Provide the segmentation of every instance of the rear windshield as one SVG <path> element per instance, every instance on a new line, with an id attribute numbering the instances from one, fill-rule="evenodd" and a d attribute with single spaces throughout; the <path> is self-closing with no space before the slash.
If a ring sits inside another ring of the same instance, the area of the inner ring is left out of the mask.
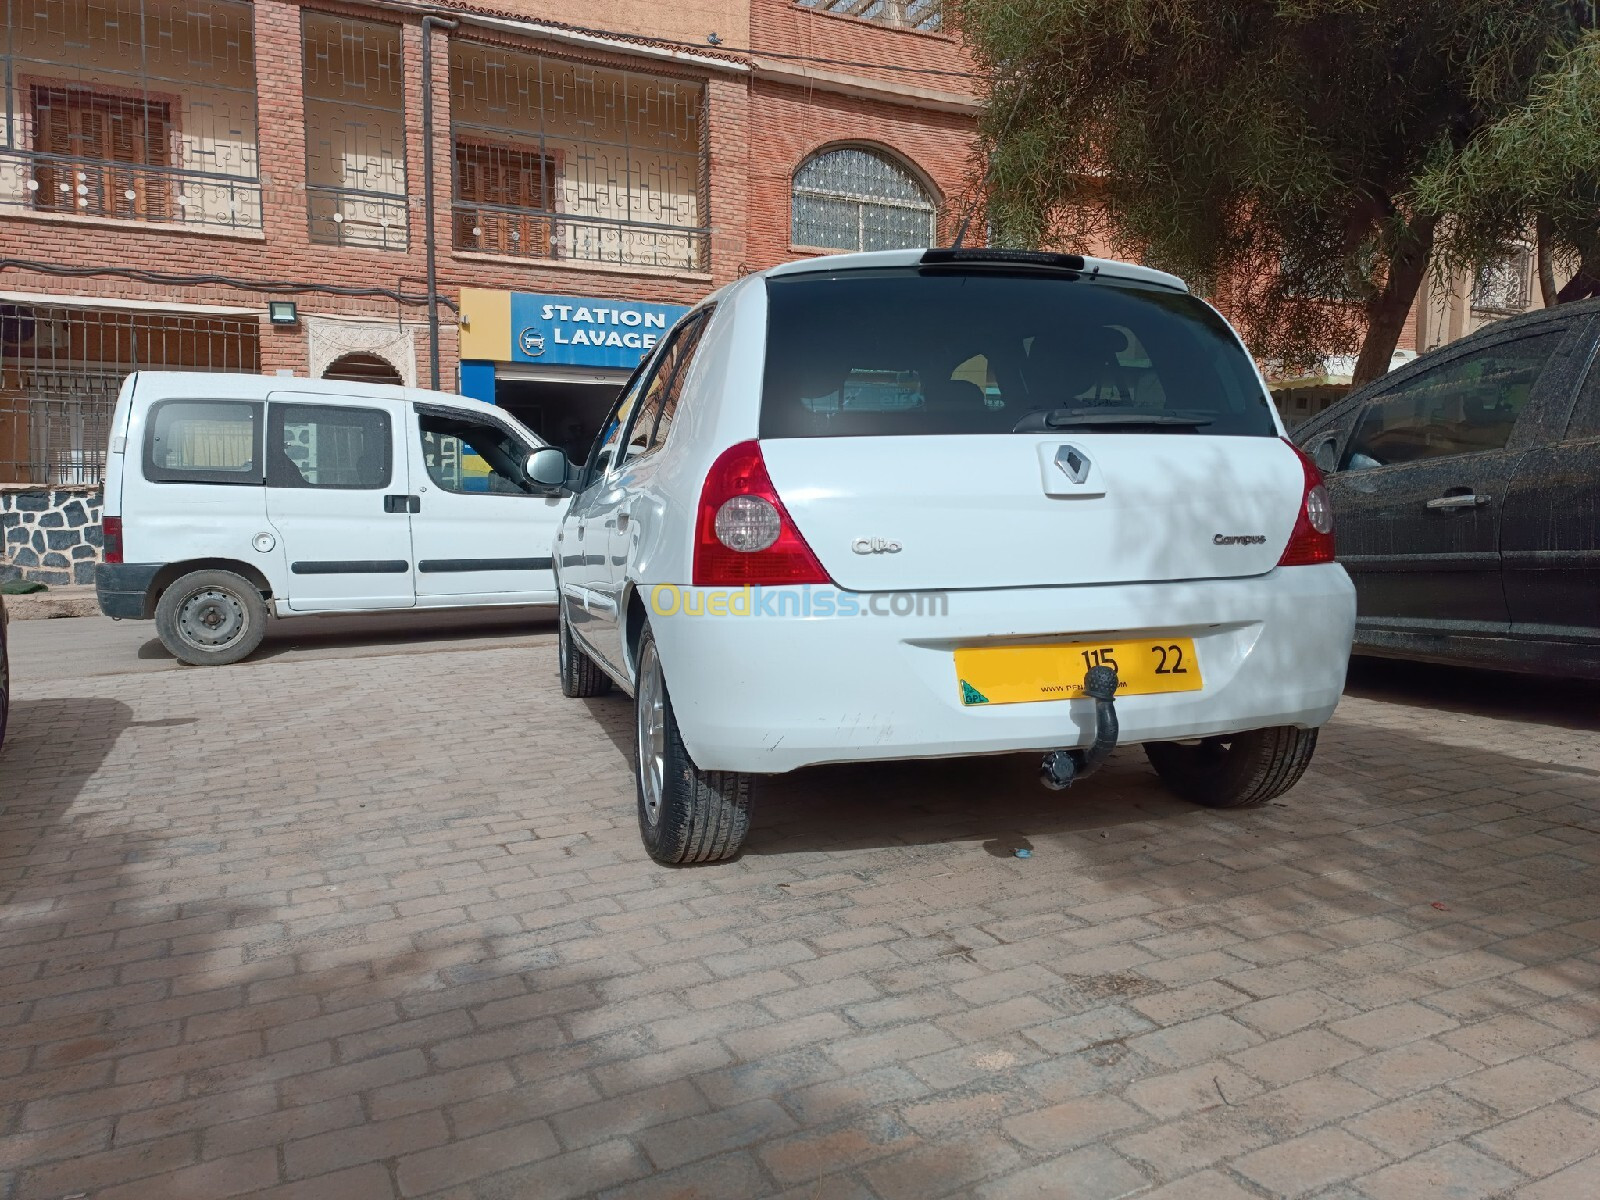
<path id="1" fill-rule="evenodd" d="M 765 438 L 995 433 L 1101 426 L 1109 430 L 1276 437 L 1266 398 L 1249 359 L 1222 319 L 1198 299 L 1166 289 L 1056 274 L 915 268 L 768 279 L 769 322 L 760 434 Z"/>

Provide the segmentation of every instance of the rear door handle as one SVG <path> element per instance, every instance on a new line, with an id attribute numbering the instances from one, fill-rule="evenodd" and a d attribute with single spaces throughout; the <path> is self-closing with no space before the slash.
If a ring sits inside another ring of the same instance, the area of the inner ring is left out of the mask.
<path id="1" fill-rule="evenodd" d="M 1485 495 L 1479 495 L 1472 493 L 1446 495 L 1428 500 L 1426 504 L 1427 509 L 1441 510 L 1460 509 L 1481 506 L 1488 504 L 1491 498 Z"/>
<path id="2" fill-rule="evenodd" d="M 419 513 L 421 505 L 420 496 L 414 495 L 393 494 L 384 496 L 384 513 L 391 514 Z"/>
<path id="3" fill-rule="evenodd" d="M 619 531 L 626 530 L 629 524 L 630 518 L 630 513 L 626 510 L 619 510 L 617 514 L 616 523 L 616 527 Z"/>

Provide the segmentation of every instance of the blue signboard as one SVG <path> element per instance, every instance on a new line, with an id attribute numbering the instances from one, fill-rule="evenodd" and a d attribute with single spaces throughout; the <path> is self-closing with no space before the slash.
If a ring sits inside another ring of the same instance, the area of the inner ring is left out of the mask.
<path id="1" fill-rule="evenodd" d="M 599 299 L 549 294 L 511 293 L 511 358 L 512 362 L 631 369 L 661 340 L 667 330 L 688 310 L 686 306 L 611 299 Z"/>

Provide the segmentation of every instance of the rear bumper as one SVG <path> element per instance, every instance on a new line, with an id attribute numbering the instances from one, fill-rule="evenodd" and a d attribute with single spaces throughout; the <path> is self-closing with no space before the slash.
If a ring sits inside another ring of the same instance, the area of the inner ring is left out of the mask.
<path id="1" fill-rule="evenodd" d="M 1117 701 L 1123 744 L 1193 737 L 1281 725 L 1316 728 L 1330 719 L 1343 688 L 1355 621 L 1355 591 L 1341 566 L 1286 568 L 1248 579 L 1092 587 L 950 592 L 943 614 L 903 616 L 651 616 L 651 622 L 678 722 L 691 757 L 704 769 L 773 773 L 826 762 L 958 756 L 1084 746 L 1093 741 L 1093 704 L 1083 700 L 980 706 L 961 704 L 954 670 L 953 649 L 994 639 L 1069 640 L 1102 635 L 1194 638 L 1205 687 L 1197 692 L 1125 697 Z"/>
<path id="2" fill-rule="evenodd" d="M 97 602 L 103 614 L 116 619 L 147 619 L 151 614 L 151 591 L 154 580 L 165 564 L 102 564 L 97 564 L 95 581 Z"/>

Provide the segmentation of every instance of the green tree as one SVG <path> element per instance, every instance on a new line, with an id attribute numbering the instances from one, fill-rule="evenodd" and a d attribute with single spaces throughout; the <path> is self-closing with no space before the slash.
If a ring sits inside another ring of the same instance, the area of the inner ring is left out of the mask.
<path id="1" fill-rule="evenodd" d="M 1358 349 L 1357 383 L 1384 373 L 1442 233 L 1452 222 L 1448 170 L 1485 130 L 1528 108 L 1533 81 L 1545 77 L 1582 36 L 1590 5 L 1559 0 L 950 0 L 945 9 L 964 34 L 988 83 L 981 129 L 991 224 L 1002 242 L 1053 245 L 1092 237 L 1181 274 L 1212 294 L 1241 326 L 1257 355 L 1308 366 L 1323 353 Z M 1504 242 L 1505 204 L 1485 202 L 1475 235 L 1479 244 Z"/>
<path id="2" fill-rule="evenodd" d="M 1417 191 L 1420 207 L 1446 218 L 1439 256 L 1447 266 L 1457 269 L 1488 260 L 1525 238 L 1531 225 L 1536 229 L 1541 282 L 1547 301 L 1565 302 L 1600 296 L 1600 32 L 1591 30 L 1534 82 L 1526 101 L 1484 128 L 1458 156 L 1442 161 L 1420 179 Z M 1556 294 L 1553 264 L 1559 257 L 1576 265 L 1572 278 Z"/>

